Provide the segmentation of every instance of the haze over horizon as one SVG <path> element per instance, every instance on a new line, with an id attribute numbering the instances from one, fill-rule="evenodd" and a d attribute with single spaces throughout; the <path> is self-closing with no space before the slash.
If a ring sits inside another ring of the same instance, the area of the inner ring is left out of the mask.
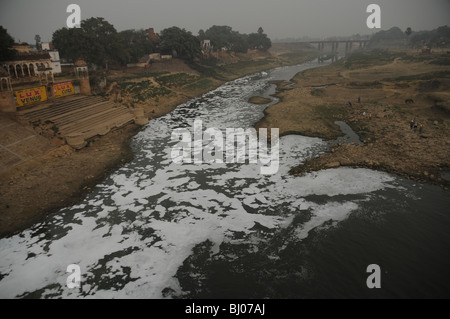
<path id="1" fill-rule="evenodd" d="M 67 6 L 72 3 L 80 4 L 82 20 L 92 17 L 102 17 L 115 26 L 116 30 L 155 28 L 156 33 L 171 26 L 183 27 L 196 35 L 201 28 L 205 30 L 214 25 L 227 25 L 242 33 L 253 33 L 261 26 L 271 39 L 300 38 L 307 36 L 317 38 L 325 38 L 335 36 L 349 36 L 355 34 L 373 34 L 381 29 L 367 29 L 366 20 L 369 15 L 366 11 L 368 4 L 375 3 L 381 6 L 382 31 L 397 26 L 404 30 L 409 27 L 416 31 L 433 29 L 443 25 L 450 25 L 450 0 L 432 0 L 428 1 L 416 0 L 340 0 L 336 1 L 324 0 L 280 0 L 276 1 L 258 0 L 231 0 L 227 1 L 207 0 L 188 0 L 184 1 L 166 0 L 131 0 L 127 1 L 111 0 L 37 0 L 33 1 L 19 0 L 0 0 L 0 23 L 16 41 L 34 43 L 34 35 L 39 34 L 44 42 L 51 41 L 53 32 L 66 26 L 66 20 L 69 15 L 66 11 Z"/>

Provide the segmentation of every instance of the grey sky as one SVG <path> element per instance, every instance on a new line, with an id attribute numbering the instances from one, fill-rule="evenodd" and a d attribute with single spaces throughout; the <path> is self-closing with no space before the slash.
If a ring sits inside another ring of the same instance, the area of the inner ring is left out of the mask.
<path id="1" fill-rule="evenodd" d="M 206 29 L 213 25 L 228 25 L 243 33 L 256 32 L 260 25 L 272 39 L 289 37 L 298 38 L 305 36 L 318 37 L 343 36 L 355 34 L 370 34 L 377 31 L 367 29 L 366 20 L 369 14 L 365 11 L 369 4 L 374 3 L 381 5 L 382 30 L 398 25 L 403 30 L 410 26 L 414 30 L 432 29 L 442 25 L 450 25 L 450 0 L 280 0 L 62 0 L 0 0 L 0 22 L 17 41 L 33 43 L 35 34 L 40 34 L 44 42 L 50 40 L 54 31 L 65 26 L 68 15 L 65 10 L 69 4 L 75 3 L 81 6 L 82 19 L 93 17 L 103 17 L 115 26 L 117 30 L 154 27 L 157 32 L 163 29 L 174 25 L 185 28 L 197 34 L 200 29 Z"/>

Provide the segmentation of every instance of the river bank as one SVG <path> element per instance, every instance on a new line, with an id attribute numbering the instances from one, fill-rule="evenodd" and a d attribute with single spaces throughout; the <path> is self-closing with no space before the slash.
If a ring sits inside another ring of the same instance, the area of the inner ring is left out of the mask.
<path id="1" fill-rule="evenodd" d="M 129 146 L 130 139 L 141 130 L 137 125 L 130 124 L 105 136 L 92 139 L 87 147 L 76 152 L 66 145 L 34 158 L 0 174 L 0 238 L 14 235 L 38 222 L 50 213 L 75 203 L 100 182 L 112 171 L 133 159 L 133 153 Z M 138 74 L 122 79 L 118 75 L 110 80 L 114 81 L 121 80 L 127 83 L 147 84 L 134 93 L 123 93 L 123 103 L 133 107 L 142 107 L 149 119 L 156 119 L 171 112 L 179 105 L 218 87 L 227 81 L 250 74 L 284 65 L 297 64 L 309 60 L 314 53 L 310 52 L 279 52 L 258 59 L 241 61 L 234 64 L 209 67 L 211 73 L 220 74 L 220 78 L 194 71 L 190 76 L 186 77 L 186 67 L 180 75 L 176 73 L 157 75 Z M 136 99 L 136 96 L 142 96 L 150 86 L 152 93 L 155 88 L 160 91 L 171 90 L 168 95 L 150 95 L 143 99 Z"/>
<path id="2" fill-rule="evenodd" d="M 289 170 L 296 165 L 327 151 L 327 142 L 321 139 L 295 135 L 284 136 L 280 141 L 280 164 L 278 172 L 271 176 L 260 175 L 260 164 L 176 164 L 170 159 L 174 144 L 171 137 L 174 130 L 181 127 L 192 128 L 196 119 L 201 118 L 205 127 L 214 127 L 223 131 L 231 127 L 250 128 L 261 118 L 267 105 L 252 104 L 247 101 L 253 95 L 269 96 L 275 92 L 271 82 L 288 80 L 302 70 L 317 67 L 317 63 L 307 63 L 252 75 L 229 82 L 202 96 L 178 106 L 173 112 L 152 121 L 132 139 L 129 145 L 133 152 L 133 159 L 107 176 L 74 205 L 67 206 L 17 235 L 0 240 L 0 297 L 5 298 L 237 298 L 349 298 L 436 297 L 448 295 L 448 280 L 442 280 L 449 266 L 448 193 L 435 186 L 416 183 L 374 170 L 346 168 L 330 169 L 299 177 L 289 175 Z M 367 288 L 365 274 L 368 263 L 382 265 L 385 289 L 374 291 Z M 82 289 L 66 289 L 67 265 L 78 264 L 82 270 Z"/>
<path id="3" fill-rule="evenodd" d="M 447 92 L 450 85 L 450 68 L 447 64 L 448 58 L 437 55 L 422 56 L 409 52 L 384 52 L 370 53 L 366 52 L 342 60 L 331 65 L 302 72 L 295 77 L 291 83 L 280 83 L 277 96 L 281 102 L 268 108 L 263 119 L 255 127 L 280 127 L 280 135 L 295 134 L 334 140 L 343 134 L 334 122 L 342 121 L 348 124 L 360 137 L 365 145 L 345 144 L 330 146 L 330 151 L 316 158 L 308 160 L 291 170 L 291 174 L 301 176 L 306 173 L 344 166 L 369 168 L 399 175 L 415 181 L 437 184 L 447 189 L 450 185 L 445 176 L 450 169 L 450 117 L 446 107 L 450 101 L 450 97 Z M 410 127 L 411 119 L 418 124 L 417 131 Z"/>

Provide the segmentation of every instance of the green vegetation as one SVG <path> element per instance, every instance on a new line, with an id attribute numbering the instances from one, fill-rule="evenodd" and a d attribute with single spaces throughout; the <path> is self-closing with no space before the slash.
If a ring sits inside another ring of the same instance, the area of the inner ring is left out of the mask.
<path id="1" fill-rule="evenodd" d="M 80 58 L 85 59 L 88 63 L 92 63 L 101 66 L 106 66 L 110 63 L 117 63 L 124 66 L 129 60 L 129 52 L 127 52 L 119 35 L 114 26 L 102 18 L 90 18 L 81 22 L 81 28 L 63 28 L 58 30 L 53 33 L 52 42 L 59 51 L 62 58 L 65 58 L 74 61 Z"/>
<path id="2" fill-rule="evenodd" d="M 164 87 L 157 87 L 153 86 L 152 81 L 147 80 L 135 83 L 133 82 L 124 82 L 120 83 L 124 90 L 125 94 L 130 94 L 133 98 L 133 103 L 144 102 L 152 98 L 156 98 L 160 96 L 166 96 L 172 93 L 171 90 Z"/>
<path id="3" fill-rule="evenodd" d="M 431 47 L 446 47 L 450 42 L 450 27 L 446 26 L 442 26 L 438 28 L 431 31 L 412 32 L 410 36 L 409 42 L 411 46 L 420 47 L 424 45 Z"/>
<path id="4" fill-rule="evenodd" d="M 251 33 L 248 37 L 248 43 L 251 48 L 259 49 L 260 50 L 265 51 L 269 50 L 272 46 L 271 40 L 270 40 L 264 32 L 264 31 L 260 26 L 257 33 Z"/>
<path id="5" fill-rule="evenodd" d="M 219 72 L 227 74 L 238 75 L 242 75 L 247 74 L 256 68 L 260 69 L 260 68 L 272 63 L 277 63 L 276 59 L 272 57 L 261 59 L 255 60 L 241 61 L 231 64 L 230 64 L 220 67 L 217 68 Z"/>
<path id="6" fill-rule="evenodd" d="M 353 88 L 358 89 L 377 88 L 382 88 L 382 83 L 378 81 L 371 81 L 367 82 L 350 82 L 347 84 Z"/>
<path id="7" fill-rule="evenodd" d="M 151 52 L 155 50 L 156 45 L 148 36 L 147 31 L 140 29 L 142 30 L 126 30 L 119 33 L 121 44 L 125 49 L 127 57 L 127 62 L 133 63 L 137 63 L 143 57 Z"/>
<path id="8" fill-rule="evenodd" d="M 155 77 L 155 79 L 160 85 L 170 87 L 181 87 L 193 82 L 198 79 L 198 77 L 193 75 L 191 75 L 184 73 L 176 73 L 178 74 L 173 74 Z"/>
<path id="9" fill-rule="evenodd" d="M 14 44 L 14 40 L 8 33 L 6 29 L 1 26 L 0 27 L 0 61 L 7 61 L 11 59 L 15 55 L 16 51 L 12 48 Z"/>
<path id="10" fill-rule="evenodd" d="M 356 69 L 363 68 L 371 66 L 383 65 L 391 63 L 397 58 L 404 58 L 406 55 L 406 53 L 389 52 L 388 50 L 380 50 L 376 50 L 366 51 L 360 51 L 355 53 L 344 59 L 340 60 L 336 63 L 343 66 L 348 69 Z"/>
<path id="11" fill-rule="evenodd" d="M 337 105 L 318 105 L 314 107 L 315 110 L 319 118 L 328 120 L 330 122 L 329 124 L 334 126 L 334 121 L 339 120 L 345 120 L 348 116 L 348 110 L 347 106 Z"/>
<path id="12" fill-rule="evenodd" d="M 325 96 L 325 90 L 323 89 L 313 89 L 311 92 L 311 94 L 312 96 L 321 97 Z"/>
<path id="13" fill-rule="evenodd" d="M 190 60 L 201 55 L 200 42 L 198 38 L 194 36 L 191 32 L 181 29 L 177 27 L 173 27 L 162 30 L 161 33 L 159 44 L 161 48 L 161 52 L 165 52 L 169 54 L 176 53 L 177 56 L 183 58 Z"/>
<path id="14" fill-rule="evenodd" d="M 192 91 L 199 91 L 197 90 L 205 91 L 214 88 L 215 84 L 210 78 L 200 78 L 199 80 L 194 83 L 191 84 L 184 88 L 187 90 Z"/>
<path id="15" fill-rule="evenodd" d="M 417 81 L 422 80 L 420 81 L 431 80 L 435 80 L 441 78 L 450 78 L 450 71 L 435 71 L 437 72 L 432 72 L 419 74 L 408 76 L 402 76 L 392 79 L 385 79 L 385 81 Z"/>
<path id="16" fill-rule="evenodd" d="M 318 52 L 315 50 L 311 51 L 297 51 L 287 52 L 280 55 L 280 58 L 287 61 L 291 64 L 303 63 L 304 62 L 310 60 L 316 59 L 318 56 Z"/>

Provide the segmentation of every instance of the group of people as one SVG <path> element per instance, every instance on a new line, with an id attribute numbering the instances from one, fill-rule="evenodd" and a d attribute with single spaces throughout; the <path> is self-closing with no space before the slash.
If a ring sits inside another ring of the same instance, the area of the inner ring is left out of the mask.
<path id="1" fill-rule="evenodd" d="M 411 120 L 410 124 L 410 128 L 411 130 L 413 129 L 415 133 L 416 133 L 419 128 L 419 133 L 422 134 L 423 132 L 424 125 L 421 123 L 419 123 L 415 120 Z"/>

